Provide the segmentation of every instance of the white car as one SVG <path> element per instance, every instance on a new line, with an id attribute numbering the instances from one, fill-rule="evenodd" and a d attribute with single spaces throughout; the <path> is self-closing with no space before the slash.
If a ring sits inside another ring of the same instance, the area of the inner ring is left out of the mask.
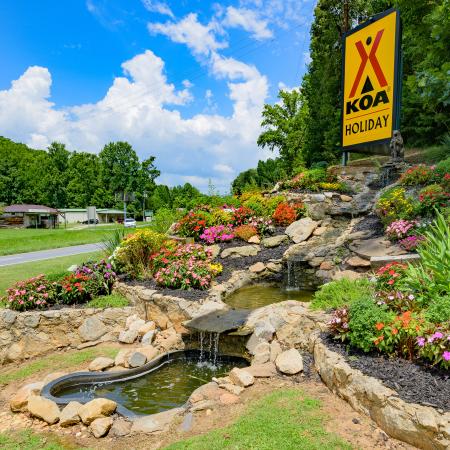
<path id="1" fill-rule="evenodd" d="M 133 218 L 126 218 L 124 222 L 124 227 L 127 228 L 135 228 L 136 226 L 136 220 Z"/>

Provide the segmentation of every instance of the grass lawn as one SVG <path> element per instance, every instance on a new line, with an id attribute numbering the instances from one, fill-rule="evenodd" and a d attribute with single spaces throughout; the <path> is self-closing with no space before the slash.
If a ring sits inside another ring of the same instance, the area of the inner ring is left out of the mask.
<path id="1" fill-rule="evenodd" d="M 102 226 L 80 229 L 63 228 L 59 229 L 0 229 L 0 256 L 5 255 L 36 251 L 77 245 L 101 242 L 107 237 L 112 234 L 113 230 L 118 228 L 123 229 L 123 225 L 111 224 L 106 226 Z M 150 224 L 139 225 L 140 228 L 150 226 Z M 134 229 L 127 229 L 127 233 L 131 233 L 135 231 Z"/>
<path id="2" fill-rule="evenodd" d="M 288 389 L 280 389 L 268 395 L 253 403 L 248 409 L 233 425 L 182 441 L 166 447 L 166 450 L 219 450 L 223 449 L 236 450 L 271 450 L 275 449 L 292 450 L 322 450 L 353 449 L 351 445 L 336 435 L 326 431 L 325 426 L 326 416 L 321 410 L 321 404 L 319 400 L 311 398 L 298 390 Z"/>
<path id="3" fill-rule="evenodd" d="M 3 450 L 69 450 L 78 448 L 64 443 L 54 436 L 37 434 L 30 431 L 22 431 L 20 432 L 0 433 L 0 448 Z"/>
<path id="4" fill-rule="evenodd" d="M 72 368 L 76 368 L 81 364 L 88 362 L 99 356 L 109 357 L 113 358 L 117 355 L 118 349 L 111 347 L 96 347 L 83 350 L 65 353 L 58 353 L 45 356 L 23 364 L 18 368 L 15 367 L 0 371 L 0 384 L 4 385 L 15 381 L 19 382 L 33 375 L 36 375 L 43 371 L 48 373 L 50 367 L 53 372 L 65 370 Z"/>
<path id="5" fill-rule="evenodd" d="M 57 258 L 46 260 L 15 265 L 0 267 L 0 296 L 4 295 L 4 291 L 14 283 L 17 281 L 26 279 L 40 274 L 53 275 L 59 274 L 66 271 L 68 267 L 74 264 L 79 264 L 90 259 L 99 259 L 101 256 L 101 252 L 95 252 L 91 253 L 85 253 L 83 254 Z M 0 233 L 4 231 L 1 229 Z"/>
<path id="6" fill-rule="evenodd" d="M 0 255 L 4 255 L 28 252 L 91 243 L 101 242 L 105 236 L 111 232 L 111 227 L 100 227 L 81 230 L 59 229 L 0 229 Z"/>

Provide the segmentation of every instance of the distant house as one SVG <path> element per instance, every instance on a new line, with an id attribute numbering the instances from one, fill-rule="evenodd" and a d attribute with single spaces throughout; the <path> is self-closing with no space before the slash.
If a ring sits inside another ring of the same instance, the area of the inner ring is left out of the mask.
<path id="1" fill-rule="evenodd" d="M 16 204 L 5 207 L 3 211 L 3 214 L 0 219 L 0 225 L 4 227 L 44 228 L 55 228 L 58 222 L 58 216 L 62 213 L 56 209 L 44 205 L 22 204 Z"/>
<path id="2" fill-rule="evenodd" d="M 60 211 L 65 215 L 60 217 L 60 221 L 64 224 L 64 220 L 68 223 L 80 223 L 87 222 L 88 216 L 87 208 L 61 208 Z M 96 209 L 96 218 L 98 221 L 98 223 L 112 223 L 122 219 L 123 217 L 123 211 L 118 209 L 100 208 L 102 209 Z"/>

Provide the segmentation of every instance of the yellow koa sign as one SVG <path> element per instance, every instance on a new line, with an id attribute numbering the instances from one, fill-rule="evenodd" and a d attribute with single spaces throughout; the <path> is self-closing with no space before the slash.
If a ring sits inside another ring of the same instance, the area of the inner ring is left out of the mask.
<path id="1" fill-rule="evenodd" d="M 400 66 L 400 25 L 399 14 L 397 10 L 390 10 L 376 16 L 347 33 L 344 38 L 343 53 L 342 146 L 344 150 L 355 150 L 369 144 L 380 144 L 388 142 L 392 136 L 393 130 L 398 128 L 399 100 L 401 78 L 399 74 Z"/>

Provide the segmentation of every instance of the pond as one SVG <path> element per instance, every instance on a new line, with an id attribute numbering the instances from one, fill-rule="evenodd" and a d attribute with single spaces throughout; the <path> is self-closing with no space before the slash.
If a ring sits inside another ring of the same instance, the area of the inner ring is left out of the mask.
<path id="1" fill-rule="evenodd" d="M 127 415 L 153 414 L 181 406 L 186 402 L 193 391 L 199 387 L 211 381 L 213 377 L 225 376 L 234 367 L 243 367 L 249 364 L 244 358 L 221 355 L 213 355 L 206 351 L 194 350 L 179 351 L 173 358 L 166 358 L 150 371 L 132 379 L 126 376 L 112 381 L 97 381 L 85 382 L 78 382 L 75 374 L 71 383 L 69 379 L 50 389 L 49 395 L 59 403 L 74 400 L 84 403 L 95 398 L 106 398 L 116 401 L 120 406 L 117 411 Z M 103 378 L 108 375 L 104 374 Z"/>
<path id="2" fill-rule="evenodd" d="M 231 307 L 238 309 L 256 309 L 271 304 L 289 300 L 294 300 L 304 302 L 310 302 L 314 291 L 302 290 L 287 290 L 278 285 L 269 285 L 261 284 L 243 287 L 232 294 L 223 301 Z"/>

